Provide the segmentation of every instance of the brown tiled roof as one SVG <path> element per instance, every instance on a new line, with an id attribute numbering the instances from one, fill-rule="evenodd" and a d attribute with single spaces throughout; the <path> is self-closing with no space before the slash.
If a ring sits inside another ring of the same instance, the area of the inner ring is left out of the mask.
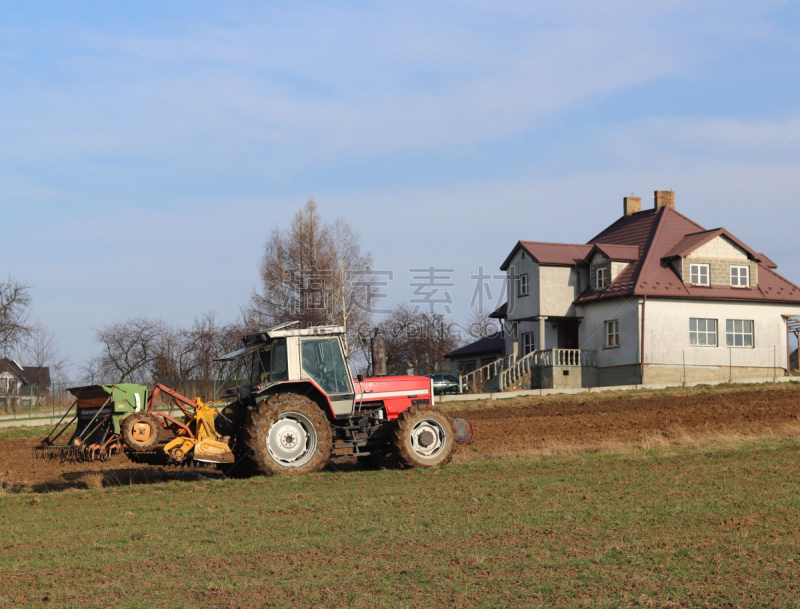
<path id="1" fill-rule="evenodd" d="M 627 261 L 634 261 L 638 259 L 640 252 L 640 247 L 635 245 L 623 245 L 600 243 L 596 243 L 584 259 L 588 262 L 594 253 L 598 251 L 610 260 Z"/>
<path id="2" fill-rule="evenodd" d="M 759 253 L 754 251 L 723 228 L 715 229 L 697 232 L 686 235 L 665 254 L 664 258 L 681 257 L 685 257 L 701 246 L 707 243 L 718 236 L 723 235 L 735 243 L 744 250 L 757 261 L 761 260 Z"/>
<path id="3" fill-rule="evenodd" d="M 622 217 L 591 240 L 589 244 L 611 244 L 637 246 L 640 253 L 639 258 L 628 265 L 608 288 L 602 291 L 585 290 L 576 301 L 582 303 L 625 296 L 642 295 L 681 298 L 721 299 L 772 302 L 788 302 L 800 304 L 800 288 L 790 282 L 773 271 L 774 263 L 745 245 L 724 229 L 709 231 L 669 207 L 663 207 L 657 210 L 653 209 Z M 745 249 L 759 265 L 758 285 L 750 288 L 734 288 L 727 286 L 697 287 L 685 284 L 669 262 L 669 258 L 697 247 L 718 234 L 724 234 Z"/>
<path id="4" fill-rule="evenodd" d="M 507 270 L 513 257 L 520 248 L 527 252 L 536 263 L 543 265 L 567 265 L 571 266 L 585 263 L 584 258 L 592 248 L 592 244 L 572 244 L 519 241 L 501 266 L 501 270 Z"/>
<path id="5" fill-rule="evenodd" d="M 775 263 L 765 255 L 762 253 L 758 253 L 758 257 L 762 263 L 766 266 L 771 269 L 775 269 L 778 268 L 777 264 Z"/>

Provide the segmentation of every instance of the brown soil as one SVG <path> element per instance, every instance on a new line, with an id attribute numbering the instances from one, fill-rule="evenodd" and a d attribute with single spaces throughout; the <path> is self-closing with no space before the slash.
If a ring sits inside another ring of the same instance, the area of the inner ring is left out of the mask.
<path id="1" fill-rule="evenodd" d="M 542 455 L 575 450 L 647 448 L 672 444 L 684 444 L 713 440 L 771 435 L 800 436 L 800 387 L 772 387 L 764 390 L 729 391 L 655 397 L 620 395 L 609 398 L 565 399 L 561 401 L 517 398 L 503 406 L 496 402 L 463 410 L 448 409 L 448 414 L 468 418 L 474 429 L 474 444 L 458 449 L 455 459 L 459 461 L 503 457 Z M 28 490 L 43 492 L 51 490 L 146 483 L 169 480 L 222 476 L 214 469 L 164 468 L 132 463 L 123 455 L 101 463 L 61 463 L 49 460 L 34 460 L 32 448 L 37 442 L 30 439 L 0 439 L 0 488 L 12 492 Z"/>
<path id="2" fill-rule="evenodd" d="M 526 404 L 519 399 L 509 400 L 510 406 L 498 405 L 492 408 L 448 411 L 453 416 L 462 416 L 471 422 L 474 432 L 474 445 L 461 450 L 460 458 L 491 457 L 516 454 L 545 454 L 562 451 L 577 450 L 640 448 L 688 444 L 710 440 L 738 439 L 744 437 L 782 435 L 800 436 L 800 387 L 770 387 L 766 389 L 659 396 L 618 395 L 610 398 L 567 399 Z"/>

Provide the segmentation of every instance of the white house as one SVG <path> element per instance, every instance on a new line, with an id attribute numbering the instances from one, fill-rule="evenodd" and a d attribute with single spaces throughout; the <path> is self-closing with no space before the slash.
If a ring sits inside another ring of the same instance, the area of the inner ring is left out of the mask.
<path id="1" fill-rule="evenodd" d="M 504 321 L 504 357 L 502 364 L 504 388 L 540 382 L 545 386 L 615 385 L 639 383 L 767 378 L 786 374 L 789 357 L 789 318 L 800 315 L 800 288 L 776 273 L 776 264 L 723 228 L 707 230 L 675 210 L 673 191 L 656 191 L 654 208 L 642 211 L 639 197 L 624 197 L 624 215 L 585 244 L 550 243 L 518 241 L 500 268 L 508 274 L 507 303 L 491 315 Z"/>
<path id="2" fill-rule="evenodd" d="M 30 406 L 42 401 L 44 393 L 49 393 L 51 380 L 49 367 L 23 367 L 16 360 L 5 358 L 0 358 L 0 409 L 5 412 L 13 411 L 24 406 Z"/>

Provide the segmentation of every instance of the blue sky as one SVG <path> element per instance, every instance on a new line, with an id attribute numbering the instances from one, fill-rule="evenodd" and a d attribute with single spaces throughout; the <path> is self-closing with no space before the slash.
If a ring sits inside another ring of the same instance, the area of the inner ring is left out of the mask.
<path id="1" fill-rule="evenodd" d="M 274 225 L 287 226 L 298 207 L 313 195 L 325 217 L 346 216 L 381 269 L 393 270 L 392 299 L 408 300 L 411 267 L 454 267 L 453 316 L 466 319 L 479 265 L 494 273 L 517 239 L 584 242 L 621 215 L 622 197 L 635 192 L 649 207 L 654 189 L 675 189 L 677 209 L 708 228 L 723 226 L 775 261 L 786 278 L 800 284 L 798 180 L 800 157 L 800 2 L 525 2 L 252 2 L 50 2 L 2 1 L 0 16 L 0 196 L 0 252 L 8 273 L 33 285 L 35 315 L 55 330 L 76 364 L 93 352 L 92 327 L 144 313 L 182 324 L 212 308 L 224 319 L 234 318 L 256 284 L 263 241 Z"/>

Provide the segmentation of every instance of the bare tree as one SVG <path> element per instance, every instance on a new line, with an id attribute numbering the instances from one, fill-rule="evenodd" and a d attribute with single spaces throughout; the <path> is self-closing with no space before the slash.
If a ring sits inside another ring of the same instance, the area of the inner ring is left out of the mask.
<path id="1" fill-rule="evenodd" d="M 62 382 L 68 366 L 68 358 L 61 356 L 61 345 L 54 332 L 43 323 L 38 320 L 31 325 L 30 334 L 24 343 L 21 353 L 25 366 L 41 368 L 49 367 L 51 379 L 56 382 Z"/>
<path id="2" fill-rule="evenodd" d="M 296 214 L 288 231 L 274 229 L 267 241 L 260 269 L 262 291 L 252 293 L 250 314 L 263 327 L 287 321 L 300 321 L 303 326 L 326 324 L 343 325 L 351 334 L 365 321 L 369 321 L 371 304 L 376 294 L 371 254 L 361 251 L 359 234 L 342 218 L 328 224 L 322 220 L 313 198 Z"/>
<path id="3" fill-rule="evenodd" d="M 501 328 L 500 321 L 490 317 L 488 314 L 477 309 L 472 309 L 467 321 L 467 331 L 470 337 L 476 340 L 487 337 L 499 335 Z"/>
<path id="4" fill-rule="evenodd" d="M 158 354 L 152 363 L 152 375 L 154 379 L 166 381 L 173 379 L 200 381 L 218 379 L 223 370 L 223 363 L 214 361 L 216 357 L 241 346 L 242 329 L 239 324 L 220 324 L 215 313 L 211 311 L 196 318 L 190 328 L 165 328 Z"/>
<path id="5" fill-rule="evenodd" d="M 372 303 L 377 296 L 377 289 L 375 285 L 375 277 L 371 270 L 373 261 L 370 253 L 361 251 L 359 234 L 342 218 L 338 218 L 329 227 L 331 262 L 330 296 L 327 302 L 326 312 L 328 322 L 343 326 L 352 333 L 369 320 Z M 346 332 L 344 339 L 347 353 L 351 352 Z"/>
<path id="6" fill-rule="evenodd" d="M 15 280 L 9 276 L 6 281 L 0 281 L 0 347 L 6 357 L 18 347 L 19 343 L 30 335 L 31 329 L 29 322 L 30 309 L 32 302 L 30 294 L 30 286 Z"/>
<path id="7" fill-rule="evenodd" d="M 103 347 L 98 359 L 100 374 L 106 381 L 123 382 L 147 382 L 150 376 L 151 366 L 163 350 L 162 342 L 170 330 L 169 326 L 161 320 L 153 320 L 147 317 L 141 317 L 106 325 L 95 331 L 96 339 Z"/>
<path id="8" fill-rule="evenodd" d="M 325 307 L 325 281 L 330 272 L 330 237 L 313 199 L 308 201 L 304 208 L 297 212 L 288 231 L 275 228 L 266 243 L 260 271 L 263 292 L 253 294 L 252 301 L 253 310 L 260 316 L 263 325 L 273 325 L 287 321 L 299 320 L 303 325 L 317 325 L 326 322 Z"/>
<path id="9" fill-rule="evenodd" d="M 404 374 L 409 367 L 414 368 L 416 374 L 426 374 L 435 372 L 444 360 L 444 355 L 458 348 L 462 343 L 456 324 L 446 319 L 442 314 L 427 312 L 415 312 L 407 305 L 398 305 L 377 327 L 377 332 L 385 338 L 386 345 L 387 365 L 390 374 Z"/>

